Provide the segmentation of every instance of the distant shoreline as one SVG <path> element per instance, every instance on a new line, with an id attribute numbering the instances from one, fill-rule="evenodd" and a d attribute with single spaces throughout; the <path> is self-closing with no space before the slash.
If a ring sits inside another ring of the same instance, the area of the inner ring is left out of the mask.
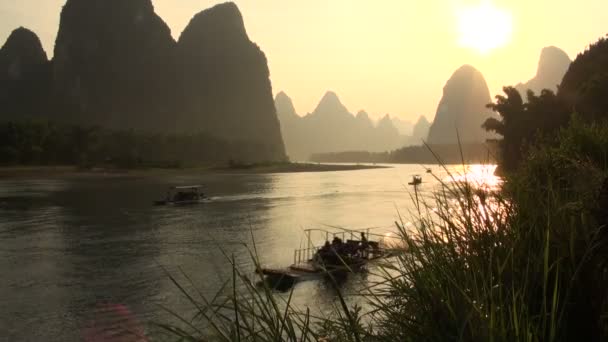
<path id="1" fill-rule="evenodd" d="M 224 167 L 214 168 L 213 171 L 224 173 L 290 173 L 313 172 L 351 171 L 371 169 L 388 168 L 391 167 L 354 163 L 342 164 L 305 163 L 279 163 L 281 164 L 259 165 L 253 165 L 249 167 Z"/>
<path id="2" fill-rule="evenodd" d="M 73 178 L 101 178 L 124 177 L 147 177 L 168 175 L 197 174 L 256 174 L 289 173 L 327 172 L 346 171 L 351 171 L 371 169 L 390 168 L 386 166 L 382 166 L 358 164 L 342 164 L 344 165 L 309 163 L 281 163 L 277 164 L 255 164 L 236 167 L 224 166 L 215 166 L 175 168 L 136 168 L 132 169 L 116 168 L 97 168 L 85 169 L 74 166 L 0 166 L 0 180 L 17 179 L 54 178 L 60 179 Z"/>

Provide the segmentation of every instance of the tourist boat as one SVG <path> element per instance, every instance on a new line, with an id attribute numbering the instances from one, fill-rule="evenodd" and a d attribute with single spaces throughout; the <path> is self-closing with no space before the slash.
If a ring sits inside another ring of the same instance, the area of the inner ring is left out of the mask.
<path id="1" fill-rule="evenodd" d="M 366 230 L 342 230 L 335 232 L 319 229 L 309 229 L 305 231 L 307 244 L 305 248 L 294 250 L 293 265 L 283 268 L 261 267 L 255 271 L 262 275 L 267 284 L 276 289 L 283 290 L 289 289 L 297 282 L 321 278 L 330 275 L 335 277 L 362 270 L 368 263 L 392 256 L 403 249 L 404 244 L 390 244 L 386 243 L 387 235 L 374 234 Z M 313 234 L 317 237 L 321 236 L 325 238 L 325 245 L 320 246 L 313 244 Z"/>
<path id="2" fill-rule="evenodd" d="M 421 184 L 422 182 L 422 177 L 420 175 L 416 175 L 412 177 L 412 181 L 408 183 L 409 185 L 416 186 Z"/>
<path id="3" fill-rule="evenodd" d="M 202 192 L 202 186 L 198 185 L 193 185 L 191 186 L 179 186 L 171 187 L 167 192 L 166 198 L 162 200 L 155 201 L 155 205 L 188 205 L 204 203 L 211 200 Z"/>

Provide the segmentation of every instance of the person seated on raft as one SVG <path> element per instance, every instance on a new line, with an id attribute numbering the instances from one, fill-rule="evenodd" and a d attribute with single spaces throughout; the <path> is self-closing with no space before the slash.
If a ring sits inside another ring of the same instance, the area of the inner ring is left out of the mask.
<path id="1" fill-rule="evenodd" d="M 324 262 L 332 253 L 333 255 L 332 246 L 329 241 L 326 241 L 323 247 L 320 248 L 315 255 L 314 258 L 317 262 Z"/>
<path id="2" fill-rule="evenodd" d="M 332 247 L 337 255 L 341 260 L 338 262 L 343 263 L 342 259 L 343 260 L 349 257 L 355 252 L 356 252 L 356 246 L 353 246 L 353 244 L 349 242 L 345 243 L 339 238 L 336 237 L 332 243 Z"/>
<path id="3" fill-rule="evenodd" d="M 322 247 L 317 251 L 316 256 L 323 258 L 333 252 L 330 244 L 329 241 L 326 241 L 323 247 Z"/>
<path id="4" fill-rule="evenodd" d="M 330 245 L 330 241 L 326 241 L 323 247 L 316 253 L 315 257 L 316 261 L 325 264 L 329 265 L 333 265 L 342 264 L 342 260 L 344 251 L 344 244 L 342 240 L 335 236 Z"/>
<path id="5" fill-rule="evenodd" d="M 175 194 L 173 199 L 175 202 L 179 202 L 184 200 L 185 195 L 184 193 L 180 191 Z"/>
<path id="6" fill-rule="evenodd" d="M 335 248 L 341 246 L 343 243 L 342 238 L 341 240 L 338 236 L 334 237 L 332 241 L 331 246 Z"/>
<path id="7" fill-rule="evenodd" d="M 348 264 L 352 262 L 356 259 L 360 257 L 360 251 L 359 253 L 360 245 L 358 241 L 349 240 L 348 242 L 344 243 L 341 239 L 337 238 L 336 243 L 332 245 L 332 249 L 333 248 L 335 252 L 334 254 L 337 260 L 336 260 L 338 264 L 342 264 L 346 263 Z"/>
<path id="8" fill-rule="evenodd" d="M 185 192 L 180 191 L 175 194 L 174 199 L 175 202 L 188 201 L 193 201 L 198 199 L 197 193 L 193 191 Z"/>
<path id="9" fill-rule="evenodd" d="M 361 232 L 361 241 L 359 246 L 358 253 L 360 256 L 361 257 L 366 259 L 369 257 L 369 253 L 368 249 L 370 245 L 366 237 L 364 232 Z"/>
<path id="10" fill-rule="evenodd" d="M 327 252 L 331 250 L 331 245 L 329 241 L 326 241 L 324 245 L 319 251 L 320 252 Z"/>

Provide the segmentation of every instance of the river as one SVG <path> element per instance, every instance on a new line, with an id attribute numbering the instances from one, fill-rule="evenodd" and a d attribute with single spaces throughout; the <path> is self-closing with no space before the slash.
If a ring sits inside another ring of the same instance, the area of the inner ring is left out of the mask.
<path id="1" fill-rule="evenodd" d="M 375 232 L 391 232 L 400 214 L 407 220 L 413 208 L 412 187 L 407 185 L 413 174 L 423 174 L 424 182 L 420 189 L 427 193 L 439 185 L 420 165 L 391 165 L 391 168 L 338 172 L 268 174 L 211 174 L 171 176 L 0 180 L 0 308 L 0 336 L 6 341 L 81 341 L 89 325 L 100 320 L 100 304 L 113 303 L 126 307 L 148 328 L 151 322 L 168 322 L 172 318 L 162 307 L 185 313 L 190 306 L 164 272 L 179 275 L 181 270 L 190 276 L 198 289 L 208 296 L 214 294 L 231 273 L 226 255 L 234 255 L 240 267 L 245 270 L 254 269 L 244 243 L 251 247 L 253 235 L 262 264 L 285 267 L 293 261 L 293 250 L 305 244 L 303 230 L 310 228 L 343 227 L 352 229 L 373 228 Z M 155 207 L 151 203 L 165 194 L 168 186 L 202 184 L 213 199 L 209 204 L 185 207 Z M 322 307 L 333 300 L 322 283 L 311 282 L 297 285 L 295 292 L 298 301 L 307 305 Z M 433 173 L 442 179 L 448 174 L 438 167 L 433 167 Z"/>

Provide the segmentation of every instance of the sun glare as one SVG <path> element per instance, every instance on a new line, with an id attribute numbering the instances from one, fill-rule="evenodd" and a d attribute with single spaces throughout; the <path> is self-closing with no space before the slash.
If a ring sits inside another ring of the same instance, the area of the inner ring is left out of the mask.
<path id="1" fill-rule="evenodd" d="M 496 7 L 489 1 L 485 1 L 481 4 L 476 6 L 463 8 L 457 12 L 459 35 L 459 44 L 463 47 L 474 49 L 483 54 L 486 54 L 495 49 L 504 46 L 509 42 L 512 32 L 512 17 L 509 12 Z"/>

